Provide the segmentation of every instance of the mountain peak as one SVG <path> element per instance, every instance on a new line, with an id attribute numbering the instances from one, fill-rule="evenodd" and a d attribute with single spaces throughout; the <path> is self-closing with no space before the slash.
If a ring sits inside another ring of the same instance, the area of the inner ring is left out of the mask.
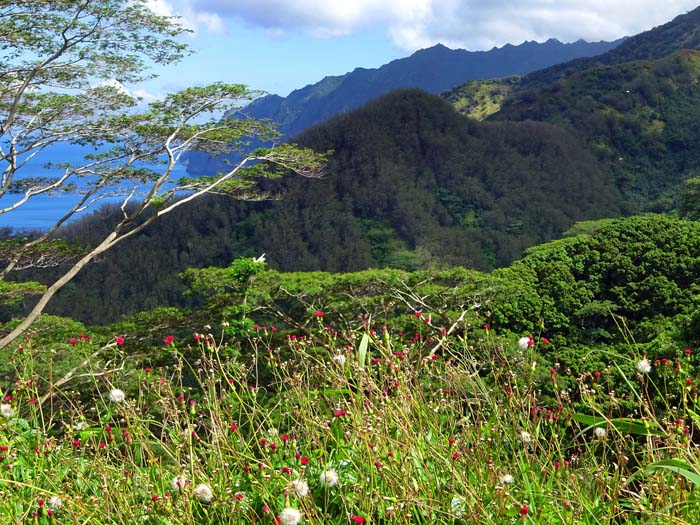
<path id="1" fill-rule="evenodd" d="M 340 76 L 327 77 L 319 82 L 294 91 L 287 98 L 265 97 L 247 107 L 247 113 L 254 118 L 264 118 L 273 120 L 284 135 L 293 136 L 304 128 L 322 121 L 338 113 L 358 107 L 372 99 L 399 88 L 419 88 L 434 94 L 440 93 L 471 80 L 520 75 L 577 57 L 588 56 L 606 51 L 614 44 L 578 45 L 563 44 L 551 38 L 546 43 L 528 42 L 516 46 L 509 44 L 493 50 L 472 52 L 461 49 L 452 49 L 441 43 L 417 51 L 408 57 L 395 60 L 376 69 L 357 68 L 353 71 Z"/>

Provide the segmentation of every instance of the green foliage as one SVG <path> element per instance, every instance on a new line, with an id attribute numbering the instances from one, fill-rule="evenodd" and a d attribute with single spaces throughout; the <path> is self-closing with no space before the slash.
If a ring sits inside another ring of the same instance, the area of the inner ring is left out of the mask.
<path id="1" fill-rule="evenodd" d="M 505 77 L 505 78 L 482 80 L 476 80 L 457 87 L 441 95 L 454 106 L 456 110 L 468 117 L 480 120 L 484 119 L 499 111 L 504 100 L 510 94 L 512 89 L 518 85 L 519 77 Z"/>
<path id="2" fill-rule="evenodd" d="M 698 51 L 683 50 L 654 61 L 628 62 L 613 66 L 587 69 L 536 89 L 518 92 L 504 102 L 500 112 L 492 116 L 496 119 L 511 121 L 533 120 L 552 123 L 564 127 L 579 137 L 598 158 L 602 168 L 621 190 L 626 208 L 665 211 L 676 208 L 682 182 L 693 175 L 698 166 L 696 149 L 700 136 L 694 123 L 700 116 L 698 112 L 700 93 L 697 80 L 700 75 L 700 61 Z"/>
<path id="3" fill-rule="evenodd" d="M 681 196 L 681 200 L 679 208 L 679 215 L 684 218 L 691 220 L 696 220 L 700 219 L 700 177 L 694 176 L 684 180 L 683 190 Z"/>
<path id="4" fill-rule="evenodd" d="M 700 228 L 696 223 L 659 216 L 649 215 L 585 226 L 590 233 L 564 239 L 530 249 L 524 259 L 494 274 L 520 288 L 529 300 L 526 307 L 507 298 L 508 286 L 500 298 L 495 299 L 494 321 L 506 327 L 523 319 L 544 317 L 550 330 L 573 341 L 612 341 L 620 338 L 619 322 L 622 318 L 629 330 L 649 341 L 660 334 L 663 320 L 698 309 L 697 273 L 700 269 Z"/>

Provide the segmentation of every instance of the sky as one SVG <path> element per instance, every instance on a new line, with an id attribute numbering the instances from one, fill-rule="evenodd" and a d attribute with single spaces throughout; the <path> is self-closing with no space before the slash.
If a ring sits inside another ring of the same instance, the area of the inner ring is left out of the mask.
<path id="1" fill-rule="evenodd" d="M 329 75 L 341 75 L 358 67 L 375 68 L 392 60 L 408 56 L 417 50 L 441 43 L 449 47 L 475 51 L 533 40 L 541 42 L 553 37 L 567 43 L 583 38 L 588 41 L 611 40 L 638 33 L 669 21 L 676 16 L 698 7 L 700 0 L 147 0 L 152 9 L 159 14 L 179 17 L 180 22 L 193 31 L 186 39 L 195 53 L 174 67 L 156 69 L 157 79 L 130 89 L 146 99 L 187 87 L 218 81 L 246 84 L 250 88 L 286 96 L 293 90 L 316 82 Z"/>

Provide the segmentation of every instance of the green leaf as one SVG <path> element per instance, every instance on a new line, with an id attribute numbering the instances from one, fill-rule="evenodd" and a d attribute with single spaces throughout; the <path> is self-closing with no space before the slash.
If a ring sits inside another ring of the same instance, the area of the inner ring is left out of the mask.
<path id="1" fill-rule="evenodd" d="M 572 416 L 572 419 L 587 426 L 577 434 L 577 438 L 587 431 L 595 427 L 602 426 L 609 426 L 621 433 L 627 434 L 644 435 L 663 435 L 663 431 L 659 429 L 658 423 L 641 419 L 625 418 L 616 418 L 610 419 L 600 416 L 594 416 L 577 413 Z"/>
<path id="2" fill-rule="evenodd" d="M 365 367 L 366 363 L 368 351 L 369 340 L 369 336 L 366 332 L 362 337 L 359 347 L 358 352 L 358 362 L 360 367 Z"/>
<path id="3" fill-rule="evenodd" d="M 652 472 L 661 469 L 672 471 L 684 477 L 697 487 L 700 487 L 700 474 L 696 473 L 691 465 L 686 461 L 678 459 L 670 459 L 666 460 L 661 460 L 646 466 L 645 469 L 648 472 Z"/>

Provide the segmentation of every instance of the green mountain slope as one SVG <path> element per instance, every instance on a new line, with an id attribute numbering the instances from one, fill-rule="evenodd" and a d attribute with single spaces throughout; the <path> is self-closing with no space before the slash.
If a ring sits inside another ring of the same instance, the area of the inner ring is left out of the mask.
<path id="1" fill-rule="evenodd" d="M 500 111 L 490 118 L 501 121 L 537 121 L 555 124 L 577 135 L 606 167 L 628 202 L 637 203 L 641 209 L 667 210 L 678 206 L 679 183 L 697 174 L 700 167 L 700 51 L 684 50 L 657 61 L 636 61 L 614 66 L 602 66 L 571 75 L 542 89 L 520 93 L 505 100 Z"/>
<path id="2" fill-rule="evenodd" d="M 181 287 L 175 275 L 188 267 L 228 264 L 234 257 L 266 254 L 271 267 L 283 270 L 308 270 L 347 271 L 386 266 L 409 269 L 458 265 L 487 269 L 506 264 L 519 256 L 525 248 L 556 237 L 577 221 L 621 214 L 619 193 L 595 158 L 574 135 L 548 123 L 475 122 L 462 118 L 444 99 L 415 90 L 393 92 L 361 108 L 311 129 L 299 137 L 301 144 L 321 150 L 335 150 L 327 176 L 317 181 L 292 177 L 271 183 L 263 189 L 279 192 L 281 199 L 261 202 L 237 202 L 218 197 L 182 207 L 180 213 L 149 229 L 142 237 L 124 243 L 118 253 L 90 269 L 63 292 L 63 305 L 56 303 L 53 311 L 71 310 L 71 315 L 95 321 L 107 310 L 110 316 L 177 300 Z M 104 214 L 71 226 L 65 234 L 93 240 L 109 218 Z"/>
<path id="3" fill-rule="evenodd" d="M 682 49 L 700 49 L 700 7 L 699 7 L 665 24 L 626 39 L 617 46 L 602 54 L 579 58 L 553 65 L 527 74 L 517 79 L 505 78 L 485 81 L 475 80 L 454 88 L 445 94 L 446 98 L 456 104 L 460 111 L 475 118 L 485 118 L 498 111 L 504 98 L 510 95 L 543 88 L 571 75 L 603 66 L 610 66 L 638 60 L 656 60 Z"/>

